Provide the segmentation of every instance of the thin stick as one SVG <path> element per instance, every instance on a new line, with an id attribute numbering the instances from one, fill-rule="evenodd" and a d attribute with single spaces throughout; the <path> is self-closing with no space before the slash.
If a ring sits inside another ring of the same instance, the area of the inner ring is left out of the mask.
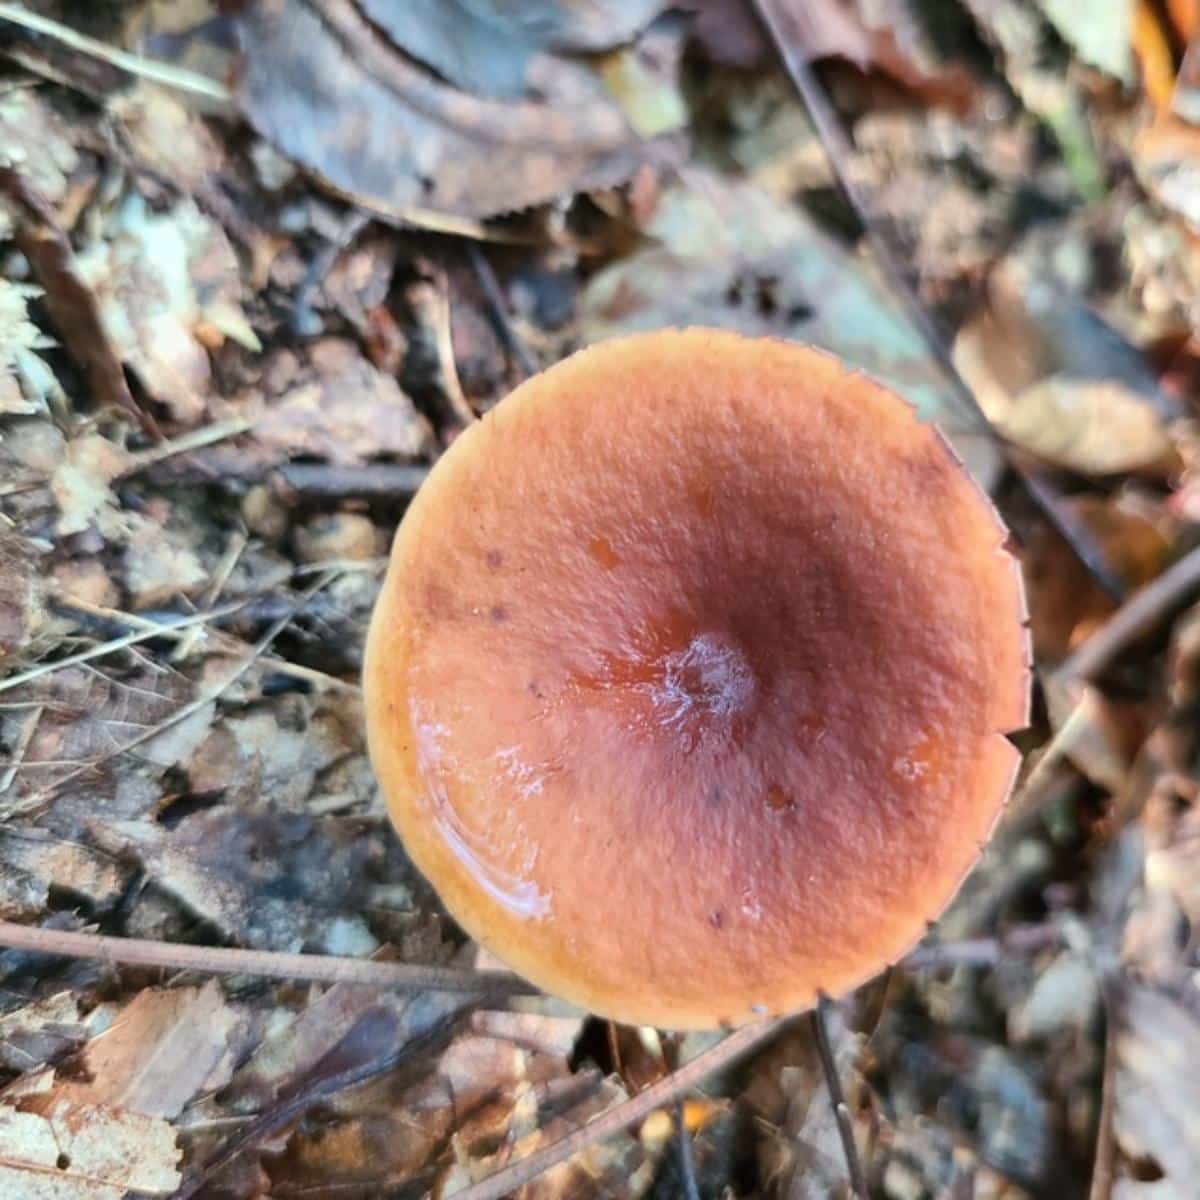
<path id="1" fill-rule="evenodd" d="M 252 429 L 256 422 L 246 418 L 233 418 L 228 420 L 213 423 L 170 440 L 164 441 L 144 451 L 131 455 L 127 466 L 118 478 L 127 478 L 173 456 L 195 451 L 239 435 Z"/>
<path id="2" fill-rule="evenodd" d="M 58 22 L 31 12 L 20 4 L 0 2 L 0 20 L 4 20 L 50 38 L 80 53 L 109 63 L 129 73 L 175 89 L 188 92 L 228 104 L 232 98 L 228 89 L 218 81 L 197 73 L 129 53 L 82 34 Z"/>
<path id="3" fill-rule="evenodd" d="M 484 294 L 485 301 L 494 329 L 504 344 L 509 355 L 525 379 L 537 372 L 537 364 L 524 342 L 513 327 L 505 298 L 491 263 L 476 242 L 467 242 L 467 253 Z"/>
<path id="4" fill-rule="evenodd" d="M 674 1108 L 676 1127 L 676 1142 L 678 1162 L 684 1200 L 701 1200 L 695 1169 L 694 1159 L 691 1139 L 686 1125 L 684 1104 L 682 1098 L 676 1101 Z"/>
<path id="5" fill-rule="evenodd" d="M 854 1134 L 852 1120 L 841 1084 L 827 1026 L 827 1012 L 831 1002 L 823 993 L 809 1017 L 847 1165 L 851 1193 L 859 1200 L 869 1200 L 866 1181 Z"/>
<path id="6" fill-rule="evenodd" d="M 0 681 L 0 693 L 13 689 L 48 674 L 108 655 L 136 644 L 161 636 L 167 636 L 226 617 L 245 607 L 251 602 L 246 598 L 223 605 L 205 612 L 163 623 L 125 635 L 63 659 L 41 664 Z"/>
<path id="7" fill-rule="evenodd" d="M 1055 675 L 1062 682 L 1092 680 L 1112 663 L 1129 644 L 1152 629 L 1171 609 L 1181 604 L 1193 593 L 1200 589 L 1200 547 L 1191 551 L 1130 598 L 1104 625 L 1061 664 Z"/>
<path id="8" fill-rule="evenodd" d="M 488 972 L 329 956 L 294 954 L 160 942 L 149 940 L 54 930 L 0 921 L 0 946 L 21 951 L 97 961 L 111 965 L 140 966 L 218 974 L 252 975 L 270 978 L 372 987 L 390 990 L 427 990 L 467 993 L 536 994 L 536 989 L 508 972 Z"/>
<path id="9" fill-rule="evenodd" d="M 572 1133 L 496 1172 L 481 1181 L 453 1194 L 456 1200 L 501 1200 L 556 1165 L 617 1133 L 684 1095 L 709 1077 L 765 1043 L 781 1030 L 788 1018 L 779 1018 L 739 1028 L 711 1048 L 703 1052 L 662 1080 L 603 1113 Z"/>
<path id="10" fill-rule="evenodd" d="M 113 965 L 147 966 L 221 974 L 241 974 L 319 982 L 340 982 L 392 988 L 429 986 L 435 990 L 474 991 L 496 987 L 513 994 L 536 995 L 538 990 L 505 972 L 480 972 L 443 968 L 417 967 L 330 956 L 279 953 L 229 948 L 217 948 L 78 932 L 65 932 L 0 921 L 0 947 L 106 962 Z M 1018 926 L 1006 939 L 974 939 L 917 949 L 897 965 L 902 969 L 915 970 L 964 965 L 994 965 L 1008 953 L 1030 952 L 1055 944 L 1060 935 L 1052 926 Z M 421 984 L 422 979 L 441 981 Z"/>
<path id="11" fill-rule="evenodd" d="M 1006 445 L 983 411 L 975 395 L 959 371 L 945 341 L 903 270 L 873 215 L 871 199 L 846 167 L 855 156 L 855 149 L 821 83 L 789 34 L 789 22 L 797 22 L 802 41 L 809 21 L 802 6 L 789 6 L 786 14 L 779 0 L 753 0 L 754 6 L 812 120 L 835 180 L 861 222 L 868 244 L 890 290 L 921 335 L 955 395 L 982 430 L 1002 448 Z M 1089 534 L 1062 514 L 1053 494 L 1035 474 L 1009 457 L 1008 461 L 1030 497 L 1065 540 L 1089 573 L 1108 593 L 1118 599 L 1125 589 L 1106 567 L 1101 554 L 1090 543 Z"/>
<path id="12" fill-rule="evenodd" d="M 1035 954 L 1043 950 L 1061 945 L 1063 932 L 1054 924 L 1026 924 L 1015 926 L 1000 937 L 968 939 L 918 947 L 897 963 L 897 968 L 911 972 L 953 966 L 994 966 L 1010 957 Z"/>
<path id="13" fill-rule="evenodd" d="M 1105 987 L 1105 1041 L 1101 1096 L 1101 1108 L 1099 1113 L 1093 1172 L 1087 1200 L 1112 1200 L 1115 1175 L 1116 1145 L 1114 1118 L 1116 1083 L 1115 1020 L 1111 987 Z"/>

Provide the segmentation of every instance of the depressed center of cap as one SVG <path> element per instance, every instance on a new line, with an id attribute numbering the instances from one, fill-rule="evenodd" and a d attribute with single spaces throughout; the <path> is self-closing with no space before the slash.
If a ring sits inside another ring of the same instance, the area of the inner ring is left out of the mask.
<path id="1" fill-rule="evenodd" d="M 694 637 L 683 650 L 667 653 L 662 662 L 662 678 L 660 684 L 651 691 L 651 699 L 660 720 L 666 727 L 726 729 L 748 706 L 756 689 L 755 677 L 744 653 L 732 638 L 718 633 L 705 633 Z"/>

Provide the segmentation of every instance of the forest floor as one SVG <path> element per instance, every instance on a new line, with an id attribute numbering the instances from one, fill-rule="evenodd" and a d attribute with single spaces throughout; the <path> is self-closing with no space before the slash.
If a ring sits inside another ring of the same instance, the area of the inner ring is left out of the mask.
<path id="1" fill-rule="evenodd" d="M 522 1185 L 522 1197 L 852 1196 L 827 1078 L 832 1060 L 866 1189 L 889 1200 L 1182 1200 L 1200 1189 L 1200 356 L 1200 3 L 1031 0 L 535 0 L 518 6 L 462 0 L 274 0 L 245 6 L 206 0 L 0 3 L 0 1198 L 119 1200 L 124 1196 L 332 1198 L 487 1195 L 487 1176 L 582 1129 L 573 1154 Z M 942 427 L 1009 523 L 1025 571 L 1036 665 L 1035 711 L 1017 792 L 984 860 L 916 956 L 812 1019 L 786 1021 L 738 1061 L 717 1038 L 608 1026 L 548 1000 L 317 980 L 322 956 L 387 964 L 402 985 L 414 966 L 475 969 L 480 958 L 413 870 L 388 825 L 365 752 L 359 678 L 364 633 L 393 529 L 439 451 L 526 375 L 581 346 L 628 330 L 711 324 L 817 343 L 886 381 Z M 48 954 L 57 934 L 101 934 L 152 942 L 140 966 L 92 957 Z M 179 946 L 306 956 L 285 958 L 188 959 Z M 584 1123 L 615 1106 L 611 1137 Z"/>

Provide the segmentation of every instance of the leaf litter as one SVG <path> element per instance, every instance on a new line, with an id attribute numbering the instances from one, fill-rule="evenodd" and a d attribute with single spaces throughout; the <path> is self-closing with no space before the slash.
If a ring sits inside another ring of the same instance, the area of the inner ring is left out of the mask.
<path id="1" fill-rule="evenodd" d="M 1200 154 L 1189 43 L 1200 21 L 1187 4 L 1096 6 L 1084 24 L 1059 3 L 852 1 L 792 7 L 792 32 L 854 135 L 853 173 L 995 430 L 964 407 L 866 249 L 808 117 L 744 5 L 556 1 L 411 5 L 278 0 L 230 14 L 205 0 L 133 1 L 120 16 L 64 5 L 90 44 L 5 26 L 0 145 L 7 194 L 0 229 L 0 920 L 158 940 L 462 967 L 477 959 L 390 833 L 366 758 L 356 680 L 382 553 L 413 489 L 463 422 L 497 402 L 524 368 L 627 329 L 702 322 L 818 343 L 887 381 L 946 432 L 1011 523 L 1024 565 L 1043 704 L 1026 735 L 1027 777 L 984 860 L 933 935 L 943 965 L 900 969 L 830 1009 L 826 1028 L 847 1108 L 839 1128 L 809 1026 L 792 1025 L 740 1067 L 521 1184 L 520 1196 L 850 1196 L 842 1135 L 848 1127 L 873 1195 L 887 1197 L 1188 1196 L 1200 1162 L 1197 997 L 1200 621 L 1193 592 L 1175 593 L 1083 683 L 1062 674 L 1120 610 L 1196 544 L 1200 286 L 1192 189 Z M 454 1195 L 664 1080 L 708 1043 L 606 1027 L 541 998 L 485 1006 L 462 995 L 203 975 L 0 951 L 0 1193 L 7 1197 Z M 100 46 L 135 51 L 212 80 L 212 88 L 172 92 Z M 1013 486 L 1009 462 L 1042 473 L 1055 521 Z M 1079 545 L 1095 548 L 1112 587 L 1079 561 Z"/>

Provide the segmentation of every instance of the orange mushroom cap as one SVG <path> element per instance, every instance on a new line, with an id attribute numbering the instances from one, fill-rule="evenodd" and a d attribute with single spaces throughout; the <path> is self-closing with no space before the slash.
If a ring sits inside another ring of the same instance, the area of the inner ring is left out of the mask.
<path id="1" fill-rule="evenodd" d="M 940 913 L 978 857 L 1010 789 L 1019 756 L 1004 735 L 1027 722 L 1028 662 L 1021 581 L 1000 520 L 939 435 L 885 389 L 811 348 L 697 329 L 646 334 L 589 348 L 521 385 L 444 454 L 402 521 L 368 639 L 365 678 L 371 755 L 392 817 L 411 856 L 464 928 L 499 958 L 545 989 L 614 1020 L 698 1029 L 798 1009 L 859 984 L 902 955 Z"/>

